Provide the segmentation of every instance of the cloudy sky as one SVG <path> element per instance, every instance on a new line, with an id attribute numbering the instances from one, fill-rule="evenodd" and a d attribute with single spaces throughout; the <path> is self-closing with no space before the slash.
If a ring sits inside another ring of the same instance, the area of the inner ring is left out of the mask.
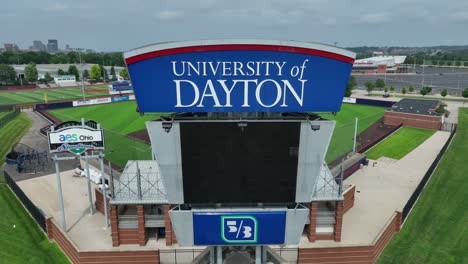
<path id="1" fill-rule="evenodd" d="M 369 45 L 391 46 L 468 45 L 468 0 L 394 0 L 390 1 L 364 0 L 202 0 L 112 0 L 18 0 L 12 1 L 2 0 L 0 16 L 0 43 L 15 42 L 22 48 L 30 46 L 35 39 L 45 41 L 49 38 L 58 39 L 60 48 L 64 48 L 66 43 L 76 47 L 92 48 L 101 51 L 122 51 L 157 42 L 176 40 L 224 38 L 248 38 L 281 39 L 319 42 L 329 44 L 336 42 L 342 47 Z"/>

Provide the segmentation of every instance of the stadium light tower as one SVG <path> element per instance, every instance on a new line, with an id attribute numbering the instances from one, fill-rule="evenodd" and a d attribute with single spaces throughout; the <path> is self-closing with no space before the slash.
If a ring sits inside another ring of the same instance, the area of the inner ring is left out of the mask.
<path id="1" fill-rule="evenodd" d="M 75 48 L 72 50 L 78 51 L 80 63 L 81 73 L 82 92 L 82 97 L 84 101 L 85 99 L 85 90 L 84 79 L 83 72 L 84 74 L 83 66 L 82 62 L 81 55 L 82 50 L 85 50 L 82 48 Z"/>

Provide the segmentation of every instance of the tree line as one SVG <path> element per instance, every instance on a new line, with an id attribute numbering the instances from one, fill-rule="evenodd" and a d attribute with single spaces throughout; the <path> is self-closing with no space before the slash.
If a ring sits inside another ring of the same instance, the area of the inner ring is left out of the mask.
<path id="1" fill-rule="evenodd" d="M 45 52 L 34 52 L 31 51 L 27 52 L 21 52 L 17 53 L 7 52 L 0 53 L 0 64 L 26 64 L 30 63 L 41 64 L 67 64 L 80 63 L 80 55 L 82 63 L 99 64 L 109 66 L 125 66 L 125 65 L 122 53 L 118 52 L 110 53 L 81 53 L 73 51 L 61 53 L 52 54 Z"/>
<path id="2" fill-rule="evenodd" d="M 54 79 L 48 71 L 39 79 L 37 68 L 35 63 L 28 63 L 25 67 L 24 72 L 24 76 L 19 76 L 11 65 L 4 64 L 0 64 L 0 85 L 17 85 L 21 83 L 25 84 L 30 83 L 32 84 L 37 83 L 49 83 Z M 67 72 L 62 69 L 58 69 L 57 74 L 58 76 L 67 75 L 74 75 L 76 80 L 84 79 L 91 82 L 106 81 L 116 81 L 117 77 L 114 66 L 111 67 L 110 72 L 110 77 L 103 65 L 97 64 L 93 64 L 89 73 L 87 69 L 82 72 L 82 76 L 80 76 L 80 72 L 75 65 L 69 65 Z M 127 79 L 129 78 L 127 69 L 122 69 L 119 74 L 122 78 Z"/>

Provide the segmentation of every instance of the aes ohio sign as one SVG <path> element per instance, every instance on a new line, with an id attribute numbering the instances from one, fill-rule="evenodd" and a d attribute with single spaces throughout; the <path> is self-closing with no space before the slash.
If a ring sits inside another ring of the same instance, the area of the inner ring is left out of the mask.
<path id="1" fill-rule="evenodd" d="M 51 153 L 64 152 L 70 152 L 74 154 L 80 154 L 87 150 L 91 150 L 104 149 L 104 144 L 103 133 L 102 129 L 95 129 L 87 127 L 68 127 L 55 131 L 49 132 L 49 147 Z"/>
<path id="2" fill-rule="evenodd" d="M 209 40 L 165 43 L 152 45 L 125 52 L 124 56 L 130 75 L 140 112 L 311 112 L 335 112 L 340 110 L 342 100 L 355 57 L 354 53 L 334 47 L 312 43 L 287 41 L 249 40 Z"/>

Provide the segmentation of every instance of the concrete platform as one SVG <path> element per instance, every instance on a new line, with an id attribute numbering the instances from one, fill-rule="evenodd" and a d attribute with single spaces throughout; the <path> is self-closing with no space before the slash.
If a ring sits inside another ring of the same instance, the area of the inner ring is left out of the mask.
<path id="1" fill-rule="evenodd" d="M 449 132 L 438 131 L 414 150 L 399 160 L 394 160 L 385 158 L 377 160 L 375 166 L 373 166 L 374 161 L 370 160 L 369 165 L 359 170 L 354 174 L 345 180 L 345 184 L 356 184 L 356 190 L 354 207 L 349 210 L 343 217 L 342 236 L 342 242 L 326 241 L 318 241 L 314 243 L 309 243 L 306 236 L 301 237 L 300 247 L 335 247 L 372 245 L 374 241 L 384 229 L 392 217 L 395 211 L 401 211 L 441 149 L 450 136 Z"/>

